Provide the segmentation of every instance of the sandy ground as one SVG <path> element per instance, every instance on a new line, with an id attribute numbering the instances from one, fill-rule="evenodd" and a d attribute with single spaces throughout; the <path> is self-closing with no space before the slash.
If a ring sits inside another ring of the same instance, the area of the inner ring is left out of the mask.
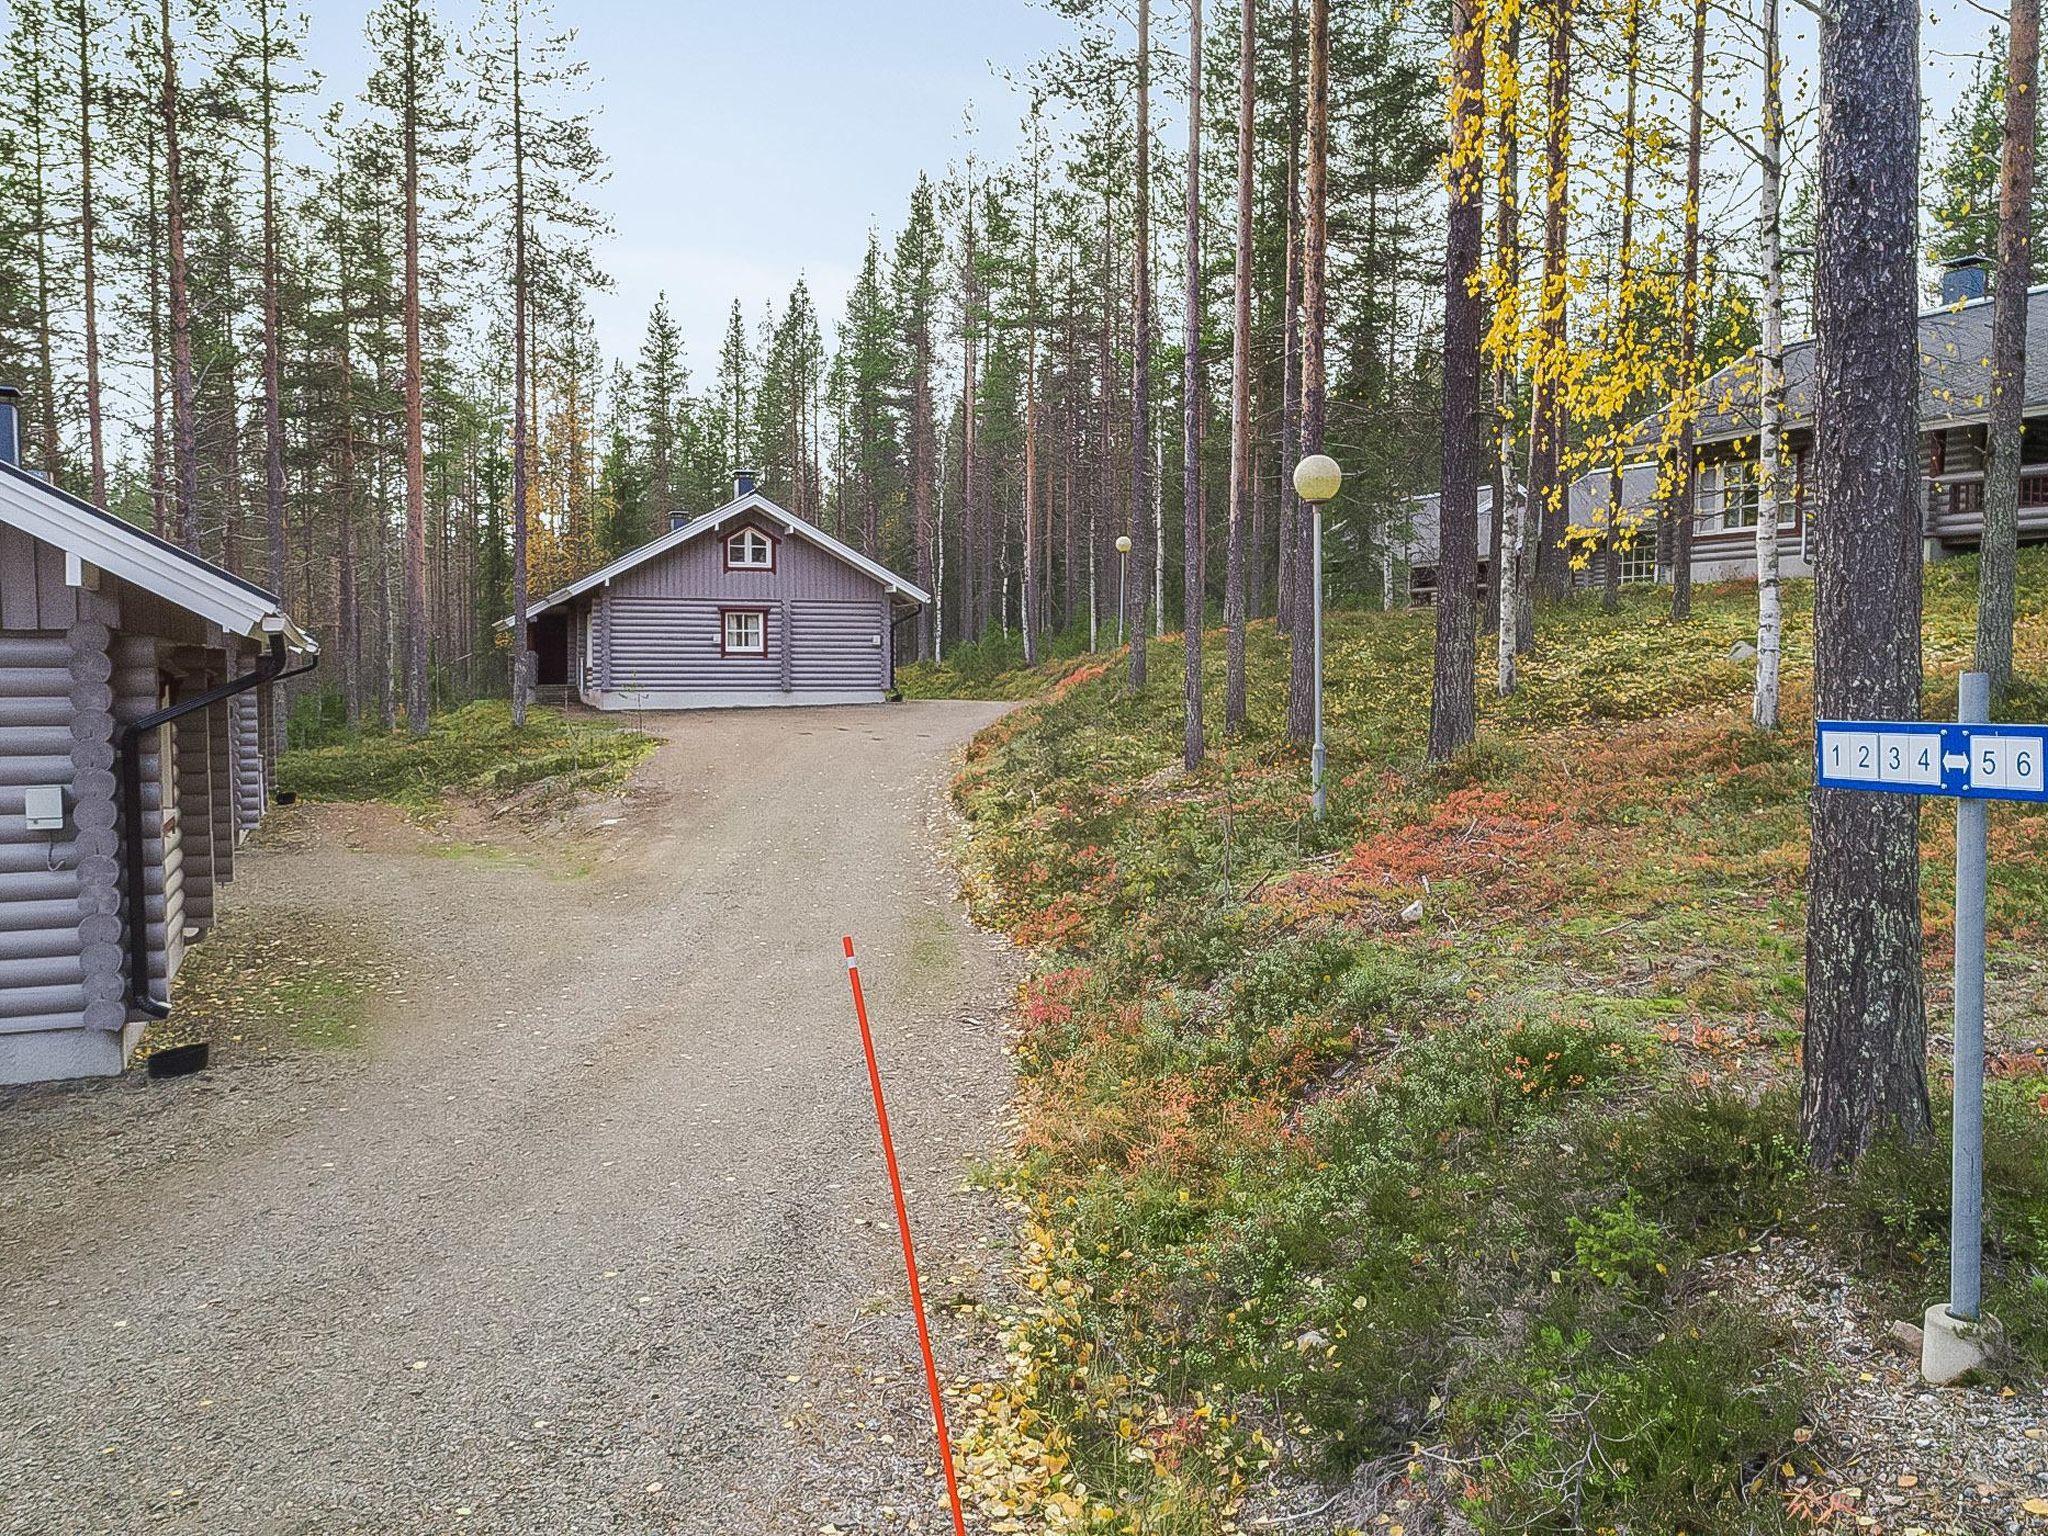
<path id="1" fill-rule="evenodd" d="M 666 744 L 572 861 L 455 856 L 387 818 L 301 815 L 296 834 L 250 850 L 229 897 L 239 910 L 369 912 L 385 926 L 406 980 L 381 1001 L 367 1051 L 310 1052 L 163 1083 L 127 1080 L 0 1094 L 0 1532 L 693 1532 L 939 1531 L 938 1483 L 895 1233 L 838 940 L 856 935 L 934 1304 L 978 1296 L 1000 1262 L 1001 1222 L 987 1197 L 963 1190 L 970 1162 L 992 1148 L 1010 1081 L 1001 1039 L 1006 947 L 968 926 L 940 858 L 941 787 L 951 753 L 1003 706 L 918 702 L 888 709 L 733 712 L 669 719 Z M 945 1323 L 941 1344 L 961 1371 L 970 1330 Z"/>

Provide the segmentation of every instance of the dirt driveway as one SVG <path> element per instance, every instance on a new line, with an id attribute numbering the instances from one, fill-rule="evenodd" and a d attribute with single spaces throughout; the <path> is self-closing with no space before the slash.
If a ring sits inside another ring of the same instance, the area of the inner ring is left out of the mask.
<path id="1" fill-rule="evenodd" d="M 733 712 L 678 718 L 578 875 L 496 858 L 440 857 L 399 827 L 339 840 L 317 815 L 303 847 L 254 850 L 230 894 L 235 910 L 369 913 L 404 960 L 405 989 L 385 999 L 367 1052 L 317 1052 L 155 1085 L 138 1080 L 0 1096 L 0 1532 L 629 1532 L 938 1531 L 936 1466 L 838 938 L 857 935 L 933 1300 L 978 1295 L 1000 1240 L 988 1197 L 962 1192 L 968 1162 L 991 1147 L 1010 1080 L 1001 1045 L 1004 946 L 967 926 L 938 857 L 941 785 L 951 753 L 1003 706 L 919 703 L 884 709 Z"/>

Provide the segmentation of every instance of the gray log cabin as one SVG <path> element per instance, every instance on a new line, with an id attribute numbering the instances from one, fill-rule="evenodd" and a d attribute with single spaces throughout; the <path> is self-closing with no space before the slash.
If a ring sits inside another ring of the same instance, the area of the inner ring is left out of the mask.
<path id="1" fill-rule="evenodd" d="M 1970 256 L 1943 265 L 1940 303 L 1919 315 L 1923 551 L 1929 561 L 1975 549 L 1981 537 L 1990 373 L 1989 260 Z M 1704 405 L 1695 427 L 1697 477 L 1691 560 L 1695 580 L 1716 581 L 1755 576 L 1755 534 L 1761 511 L 1757 477 L 1759 377 L 1754 355 L 1714 375 L 1702 386 Z M 1804 492 L 1812 446 L 1815 344 L 1809 340 L 1787 345 L 1784 479 L 1777 502 L 1781 574 L 1792 578 L 1813 575 Z M 2029 290 L 2019 531 L 2022 542 L 2048 540 L 2048 305 L 2037 302 L 2048 290 L 2044 285 Z M 1658 464 L 1644 456 L 1626 470 L 1623 507 L 1639 531 L 1623 562 L 1624 580 L 1671 581 L 1670 541 L 1658 531 Z M 1437 500 L 1428 495 L 1408 504 L 1414 529 L 1407 554 L 1421 601 L 1434 593 Z M 1607 476 L 1596 471 L 1569 488 L 1572 524 L 1597 531 L 1606 524 Z M 1655 416 L 1638 426 L 1635 440 L 1649 450 L 1661 442 L 1663 417 Z M 1490 503 L 1482 491 L 1479 526 L 1482 564 L 1490 548 Z M 1598 567 L 1574 579 L 1597 584 Z"/>
<path id="2" fill-rule="evenodd" d="M 318 651 L 272 595 L 58 489 L 19 467 L 17 392 L 0 388 L 0 1084 L 119 1073 L 149 1019 L 167 1016 L 184 950 L 214 924 L 242 842 L 266 812 L 274 756 L 269 699 L 274 682 Z"/>
<path id="3" fill-rule="evenodd" d="M 929 601 L 929 594 L 758 493 L 751 471 L 740 471 L 732 501 L 698 518 L 672 513 L 669 532 L 530 606 L 532 664 L 538 686 L 556 687 L 601 710 L 880 703 L 893 691 L 896 628 Z"/>

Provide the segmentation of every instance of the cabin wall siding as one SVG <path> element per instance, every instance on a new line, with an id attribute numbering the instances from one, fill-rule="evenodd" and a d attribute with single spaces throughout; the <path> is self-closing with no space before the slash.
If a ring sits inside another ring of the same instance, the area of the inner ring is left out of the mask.
<path id="1" fill-rule="evenodd" d="M 233 771 L 237 838 L 246 837 L 260 822 L 265 812 L 266 802 L 257 692 L 253 690 L 236 696 L 231 702 L 233 717 Z"/>
<path id="2" fill-rule="evenodd" d="M 621 576 L 589 597 L 593 622 L 594 676 L 599 702 L 625 708 L 644 698 L 653 707 L 759 702 L 878 697 L 890 686 L 891 600 L 881 582 L 766 519 L 749 519 L 713 532 Z M 732 531 L 757 526 L 777 542 L 774 570 L 725 570 L 725 541 Z M 723 655 L 723 611 L 734 607 L 764 612 L 764 654 L 744 657 Z"/>
<path id="3" fill-rule="evenodd" d="M 0 524 L 0 1084 L 119 1073 L 146 1022 L 130 1013 L 124 805 L 118 751 L 120 727 L 160 708 L 168 678 L 185 697 L 250 667 L 252 646 L 158 596 L 86 567 L 70 586 L 63 551 Z M 144 928 L 149 991 L 165 1003 L 183 954 L 186 925 L 202 926 L 216 917 L 237 840 L 259 822 L 267 801 L 275 751 L 267 688 L 219 704 L 142 739 L 139 782 L 144 878 L 136 907 Z M 65 826 L 54 833 L 26 829 L 26 791 L 52 785 L 64 791 Z"/>
<path id="4" fill-rule="evenodd" d="M 25 822 L 26 790 L 33 785 L 60 783 L 68 798 L 74 773 L 69 732 L 72 646 L 66 632 L 10 628 L 0 635 L 0 942 L 0 1033 L 82 1025 L 85 1005 L 79 901 L 81 886 L 66 834 L 30 833 Z M 35 610 L 32 598 L 20 585 L 13 551 L 0 551 L 0 570 L 12 571 L 10 611 L 16 618 Z"/>
<path id="5" fill-rule="evenodd" d="M 800 536 L 785 534 L 767 519 L 744 519 L 703 535 L 677 549 L 619 575 L 607 588 L 612 598 L 708 598 L 730 603 L 819 600 L 860 600 L 882 593 L 879 582 Z M 724 548 L 727 536 L 747 526 L 758 527 L 776 542 L 776 568 L 771 571 L 725 571 Z"/>

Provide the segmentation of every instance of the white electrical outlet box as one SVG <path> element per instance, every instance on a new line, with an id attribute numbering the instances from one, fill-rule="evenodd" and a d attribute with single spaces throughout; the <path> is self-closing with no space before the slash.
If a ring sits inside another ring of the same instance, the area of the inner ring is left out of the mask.
<path id="1" fill-rule="evenodd" d="M 50 785 L 28 786 L 25 791 L 25 810 L 27 830 L 33 832 L 62 832 L 66 823 L 62 786 Z"/>

